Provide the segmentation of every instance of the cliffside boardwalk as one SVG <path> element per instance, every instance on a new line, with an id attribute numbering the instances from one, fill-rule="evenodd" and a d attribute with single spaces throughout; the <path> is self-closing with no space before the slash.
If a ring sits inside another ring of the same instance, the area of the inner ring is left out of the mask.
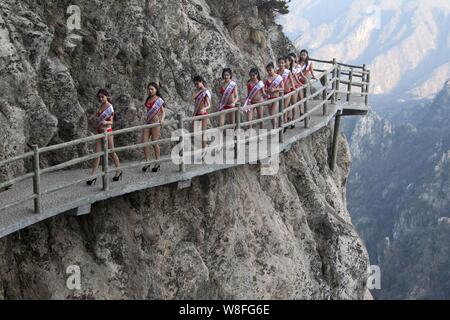
<path id="1" fill-rule="evenodd" d="M 185 163 L 174 164 L 171 155 L 172 146 L 199 134 L 192 133 L 175 134 L 171 137 L 143 144 L 128 145 L 108 149 L 107 137 L 111 135 L 116 136 L 140 132 L 144 129 L 160 126 L 160 123 L 134 127 L 84 138 L 56 145 L 40 148 L 33 146 L 32 151 L 0 162 L 0 168 L 16 162 L 27 161 L 32 164 L 32 171 L 0 184 L 0 191 L 13 184 L 13 189 L 0 192 L 0 238 L 57 215 L 65 213 L 81 215 L 90 213 L 91 205 L 95 203 L 141 190 L 177 183 L 179 188 L 189 187 L 191 179 L 214 172 L 242 165 L 241 163 L 217 165 L 193 165 Z M 335 117 L 335 126 L 333 148 L 330 165 L 334 170 L 337 154 L 337 142 L 342 116 L 358 116 L 367 114 L 369 107 L 370 70 L 363 66 L 353 66 L 335 62 L 311 59 L 323 67 L 315 70 L 321 73 L 319 78 L 321 85 L 311 94 L 312 83 L 308 83 L 289 94 L 252 106 L 264 108 L 265 114 L 269 105 L 278 102 L 280 106 L 279 113 L 256 120 L 244 122 L 240 107 L 203 116 L 185 118 L 179 115 L 176 119 L 164 122 L 163 129 L 170 134 L 192 127 L 192 123 L 206 118 L 217 119 L 222 115 L 234 113 L 237 119 L 236 124 L 215 127 L 206 131 L 221 129 L 244 130 L 250 126 L 265 122 L 269 127 L 271 119 L 278 119 L 280 127 L 269 132 L 270 136 L 278 135 L 280 144 L 279 153 L 288 151 L 294 143 L 329 125 L 330 121 Z M 112 185 L 108 182 L 116 170 L 108 167 L 108 155 L 113 152 L 117 153 L 135 151 L 155 144 L 168 147 L 169 152 L 163 155 L 160 161 L 123 163 L 120 169 L 125 172 L 124 180 L 117 184 Z M 101 152 L 87 155 L 46 168 L 41 167 L 40 155 L 92 142 L 103 140 L 105 149 Z M 234 149 L 235 159 L 242 150 L 247 154 L 251 152 L 249 142 L 254 141 L 259 144 L 268 134 L 258 132 L 256 136 L 235 139 L 224 143 L 223 147 Z M 102 172 L 95 176 L 89 176 L 86 169 L 69 169 L 80 165 L 99 157 L 103 158 Z M 297 107 L 304 107 L 304 115 L 288 123 L 284 123 L 284 115 Z M 156 174 L 145 174 L 140 170 L 143 165 L 162 163 L 161 171 Z M 300 90 L 304 91 L 304 98 L 288 108 L 284 106 L 285 98 L 298 94 Z M 94 187 L 87 187 L 85 182 L 94 178 L 102 178 L 102 183 Z M 270 166 L 270 160 L 265 156 L 257 156 L 262 166 Z M 294 130 L 283 132 L 292 125 L 297 125 Z"/>

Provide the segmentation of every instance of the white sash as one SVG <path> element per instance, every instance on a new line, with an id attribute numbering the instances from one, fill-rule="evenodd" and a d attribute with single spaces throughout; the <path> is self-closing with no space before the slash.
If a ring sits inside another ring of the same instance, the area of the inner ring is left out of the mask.
<path id="1" fill-rule="evenodd" d="M 310 70 L 310 68 L 312 64 L 311 60 L 308 64 L 305 64 L 302 68 L 302 72 L 304 73 Z"/>
<path id="2" fill-rule="evenodd" d="M 298 63 L 297 66 L 293 69 L 293 73 L 297 75 L 298 74 L 303 71 L 302 70 L 302 69 L 300 65 Z"/>
<path id="3" fill-rule="evenodd" d="M 279 86 L 282 82 L 283 81 L 283 77 L 279 75 L 273 80 L 273 81 L 268 89 L 274 89 L 278 87 L 279 87 Z"/>
<path id="4" fill-rule="evenodd" d="M 162 98 L 158 98 L 154 104 L 147 112 L 147 122 L 148 124 L 159 111 L 160 111 L 163 106 L 165 102 Z"/>
<path id="5" fill-rule="evenodd" d="M 282 75 L 283 80 L 286 80 L 290 74 L 292 72 L 288 69 L 285 69 Z"/>
<path id="6" fill-rule="evenodd" d="M 210 99 L 211 99 L 211 94 L 209 90 L 208 89 L 204 89 L 203 91 L 199 93 L 195 99 L 195 107 L 194 116 L 198 116 L 197 115 L 200 110 L 200 107 L 203 100 L 207 97 Z M 205 105 L 206 108 L 209 105 Z"/>
<path id="7" fill-rule="evenodd" d="M 102 124 L 102 122 L 112 117 L 114 113 L 114 109 L 112 105 L 109 106 L 109 107 L 102 112 L 98 118 L 98 128 L 101 128 Z"/>
<path id="8" fill-rule="evenodd" d="M 253 88 L 247 97 L 244 105 L 243 108 L 244 111 L 248 111 L 250 109 L 249 106 L 252 102 L 254 98 L 260 90 L 264 88 L 265 84 L 261 81 L 259 81 Z"/>
<path id="9" fill-rule="evenodd" d="M 228 102 L 231 95 L 234 91 L 237 85 L 234 81 L 231 81 L 228 85 L 224 93 L 220 102 L 219 108 L 218 110 L 219 112 L 222 111 Z"/>

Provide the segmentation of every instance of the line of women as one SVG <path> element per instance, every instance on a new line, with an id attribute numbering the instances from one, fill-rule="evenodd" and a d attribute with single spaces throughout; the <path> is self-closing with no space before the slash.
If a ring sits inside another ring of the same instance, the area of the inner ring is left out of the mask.
<path id="1" fill-rule="evenodd" d="M 255 113 L 260 120 L 264 117 L 264 107 L 252 107 L 257 104 L 279 98 L 282 92 L 291 93 L 311 79 L 316 79 L 313 66 L 307 50 L 302 50 L 298 57 L 294 52 L 277 60 L 277 66 L 270 62 L 266 67 L 267 77 L 263 82 L 258 68 L 252 68 L 249 73 L 249 79 L 247 83 L 247 96 L 241 110 L 246 114 L 247 121 L 253 121 Z M 148 87 L 148 96 L 145 102 L 146 114 L 146 124 L 163 124 L 166 114 L 165 110 L 166 104 L 160 93 L 160 89 L 158 83 L 150 83 Z M 239 92 L 238 85 L 233 79 L 233 71 L 227 67 L 222 73 L 223 82 L 218 93 L 221 98 L 217 110 L 218 112 L 235 108 L 239 101 Z M 108 93 L 105 89 L 101 89 L 97 95 L 100 105 L 97 115 L 97 133 L 112 132 L 115 116 L 115 112 Z M 192 97 L 195 105 L 194 116 L 206 116 L 212 105 L 212 95 L 204 78 L 197 75 L 193 80 L 195 87 Z M 161 126 L 157 126 L 151 129 L 144 129 L 142 136 L 142 144 L 148 143 L 151 138 L 154 142 L 160 139 Z M 120 161 L 116 153 L 110 153 L 116 168 L 116 173 L 113 179 L 114 183 L 120 181 L 124 175 L 120 168 Z M 293 95 L 284 100 L 286 108 L 296 104 L 299 99 L 303 99 L 303 93 L 301 90 L 298 95 Z M 160 146 L 156 144 L 153 146 L 157 162 L 151 171 L 157 173 L 160 169 L 159 161 L 161 156 Z M 222 127 L 227 119 L 230 124 L 236 124 L 235 113 L 220 116 L 219 123 Z M 296 119 L 297 110 L 291 110 L 285 114 L 284 122 L 288 123 Z M 269 114 L 274 115 L 279 112 L 278 103 L 274 103 L 269 106 Z M 91 176 L 95 176 L 100 164 L 100 158 L 96 158 L 93 166 Z M 203 131 L 207 129 L 208 123 L 208 117 L 198 122 Z M 144 150 L 145 161 L 150 163 L 150 147 L 146 146 Z M 114 149 L 114 139 L 111 134 L 108 138 L 108 148 Z M 98 154 L 102 149 L 102 141 L 98 141 L 94 149 Z M 88 186 L 95 185 L 97 178 L 87 181 Z M 272 128 L 277 128 L 277 119 L 272 119 Z M 146 172 L 150 169 L 150 165 L 145 165 L 141 171 Z M 203 148 L 207 148 L 207 141 L 202 140 Z M 264 129 L 264 123 L 260 122 L 259 128 Z"/>

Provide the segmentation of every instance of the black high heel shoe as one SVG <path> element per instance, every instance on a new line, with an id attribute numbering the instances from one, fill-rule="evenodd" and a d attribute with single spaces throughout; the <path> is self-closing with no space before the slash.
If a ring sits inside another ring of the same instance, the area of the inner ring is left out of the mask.
<path id="1" fill-rule="evenodd" d="M 156 164 L 154 168 L 152 168 L 152 172 L 155 173 L 159 172 L 161 167 L 160 164 Z"/>
<path id="2" fill-rule="evenodd" d="M 119 175 L 120 176 L 117 176 L 113 177 L 113 182 L 117 182 L 121 180 L 122 180 L 123 176 L 123 171 L 121 171 Z"/>
<path id="3" fill-rule="evenodd" d="M 143 172 L 147 172 L 150 167 L 150 165 L 147 165 L 143 167 L 142 170 Z"/>
<path id="4" fill-rule="evenodd" d="M 85 183 L 89 186 L 95 185 L 97 181 L 97 178 L 95 178 L 93 179 L 88 181 Z"/>

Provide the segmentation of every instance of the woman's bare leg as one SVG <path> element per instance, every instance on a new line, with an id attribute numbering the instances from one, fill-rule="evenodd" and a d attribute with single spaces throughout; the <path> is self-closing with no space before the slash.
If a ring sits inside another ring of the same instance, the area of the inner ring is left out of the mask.
<path id="1" fill-rule="evenodd" d="M 114 152 L 112 153 L 111 154 L 111 158 L 112 158 L 116 168 L 116 174 L 120 173 L 120 170 L 118 170 L 120 167 L 120 161 L 118 155 Z M 114 138 L 113 136 L 109 136 L 108 139 L 108 148 L 110 149 L 114 149 Z"/>
<path id="2" fill-rule="evenodd" d="M 285 99 L 285 109 L 290 107 L 291 97 L 289 97 Z M 290 112 L 285 112 L 284 121 L 286 123 L 288 123 Z"/>
<path id="3" fill-rule="evenodd" d="M 292 98 L 292 105 L 295 105 L 297 103 L 298 99 L 298 95 L 294 95 Z M 297 107 L 292 110 L 292 115 L 291 119 L 294 120 L 296 119 L 296 111 Z"/>
<path id="4" fill-rule="evenodd" d="M 205 119 L 203 120 L 202 121 L 202 130 L 203 132 L 207 130 L 208 120 L 209 119 Z M 202 148 L 205 149 L 206 149 L 208 145 L 204 134 L 202 134 Z"/>
<path id="5" fill-rule="evenodd" d="M 91 176 L 95 175 L 99 167 L 100 163 L 100 157 L 99 157 L 94 160 L 93 167 L 91 174 Z M 100 140 L 101 141 L 97 141 L 95 147 L 95 153 L 99 153 L 102 149 L 102 141 Z"/>
<path id="6" fill-rule="evenodd" d="M 225 115 L 221 115 L 219 119 L 219 126 L 222 127 L 225 125 L 225 121 L 226 117 Z"/>
<path id="7" fill-rule="evenodd" d="M 270 106 L 270 115 L 273 116 L 278 113 L 278 103 L 275 103 Z M 272 129 L 275 129 L 277 126 L 277 118 L 274 118 L 271 120 L 272 124 Z"/>
<path id="8" fill-rule="evenodd" d="M 160 139 L 160 133 L 161 129 L 159 126 L 151 129 L 152 133 L 151 132 L 152 140 L 152 141 L 156 141 Z M 161 154 L 159 145 L 154 145 L 153 147 L 154 149 L 156 160 L 160 160 Z"/>
<path id="9" fill-rule="evenodd" d="M 145 129 L 143 130 L 142 139 L 142 143 L 148 143 L 150 135 L 150 129 Z M 149 161 L 150 159 L 150 148 L 149 146 L 145 146 L 144 149 L 144 153 L 145 161 Z"/>
<path id="10" fill-rule="evenodd" d="M 264 117 L 264 107 L 260 107 L 257 109 L 258 119 L 263 119 Z M 264 129 L 264 123 L 262 122 L 259 124 L 260 128 L 260 129 Z"/>
<path id="11" fill-rule="evenodd" d="M 247 122 L 249 122 L 253 121 L 253 109 L 252 109 L 247 112 L 246 113 L 247 118 Z M 252 123 L 251 125 L 248 126 L 247 129 L 248 130 L 252 129 L 253 127 Z"/>

